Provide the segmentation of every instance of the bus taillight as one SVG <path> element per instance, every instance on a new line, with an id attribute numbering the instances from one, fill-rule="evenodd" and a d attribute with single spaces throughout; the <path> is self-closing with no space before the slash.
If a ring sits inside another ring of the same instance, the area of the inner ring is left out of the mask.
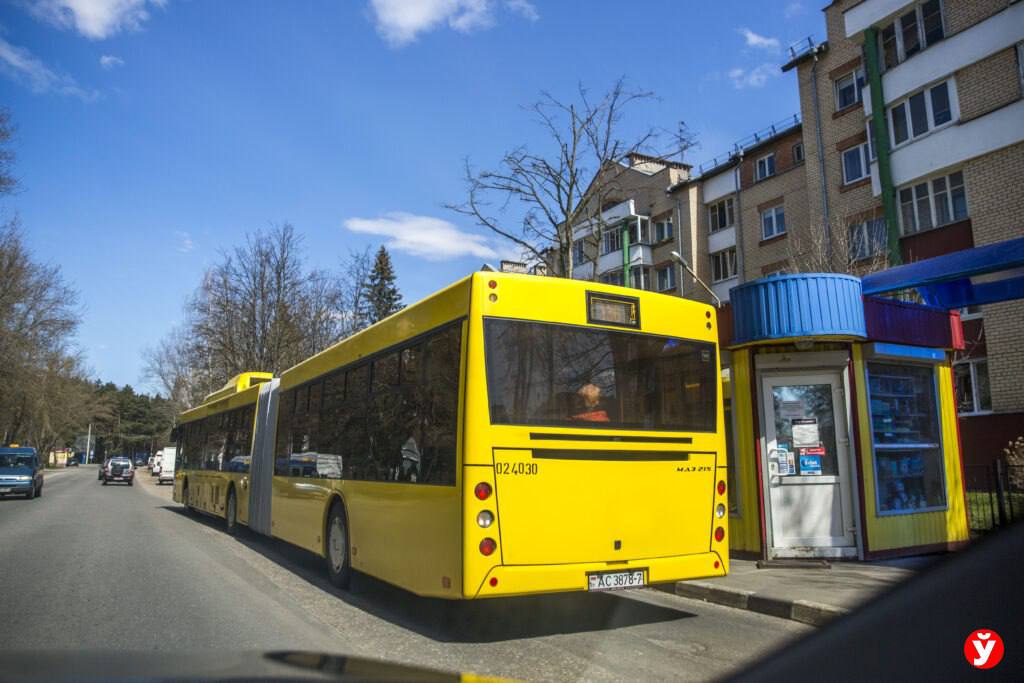
<path id="1" fill-rule="evenodd" d="M 475 496 L 480 500 L 485 500 L 489 498 L 492 492 L 492 489 L 489 483 L 485 482 L 479 482 L 474 489 Z"/>
<path id="2" fill-rule="evenodd" d="M 725 534 L 725 531 L 723 527 L 717 527 L 714 533 L 714 537 L 717 542 L 721 542 L 724 538 Z"/>
<path id="3" fill-rule="evenodd" d="M 717 491 L 719 495 L 724 495 L 726 488 L 726 483 L 724 480 L 720 480 L 717 485 Z"/>
<path id="4" fill-rule="evenodd" d="M 479 549 L 482 555 L 487 556 L 492 555 L 496 548 L 497 542 L 490 538 L 486 538 L 481 541 L 479 545 Z"/>

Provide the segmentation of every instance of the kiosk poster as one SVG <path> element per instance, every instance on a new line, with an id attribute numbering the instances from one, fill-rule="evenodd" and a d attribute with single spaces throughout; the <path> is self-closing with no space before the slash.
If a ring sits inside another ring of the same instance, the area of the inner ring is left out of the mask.
<path id="1" fill-rule="evenodd" d="M 793 444 L 795 448 L 810 447 L 819 447 L 820 441 L 818 426 L 818 422 L 816 418 L 795 418 L 791 420 Z"/>
<path id="2" fill-rule="evenodd" d="M 817 454 L 813 455 L 805 455 L 801 454 L 799 458 L 800 474 L 805 475 L 820 476 L 822 473 L 822 456 Z"/>

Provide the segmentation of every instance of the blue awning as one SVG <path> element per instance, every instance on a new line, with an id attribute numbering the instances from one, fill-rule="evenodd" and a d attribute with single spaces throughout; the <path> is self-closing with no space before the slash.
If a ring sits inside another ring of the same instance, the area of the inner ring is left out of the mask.
<path id="1" fill-rule="evenodd" d="M 959 251 L 870 274 L 862 278 L 863 294 L 874 295 L 916 289 L 926 304 L 950 310 L 975 305 L 988 304 L 1024 298 L 1024 237 Z"/>

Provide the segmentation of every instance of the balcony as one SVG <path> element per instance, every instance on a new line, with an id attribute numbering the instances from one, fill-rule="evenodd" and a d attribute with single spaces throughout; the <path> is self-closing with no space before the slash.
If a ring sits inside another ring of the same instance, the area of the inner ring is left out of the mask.
<path id="1" fill-rule="evenodd" d="M 898 12 L 903 8 L 914 4 L 912 0 L 864 0 L 844 12 L 846 38 L 852 38 L 860 34 L 868 28 L 879 23 Z"/>
<path id="2" fill-rule="evenodd" d="M 648 244 L 642 242 L 630 245 L 630 266 L 650 266 L 654 264 L 653 258 L 652 247 Z M 600 255 L 598 262 L 598 272 L 602 273 L 623 267 L 623 252 L 621 249 Z"/>

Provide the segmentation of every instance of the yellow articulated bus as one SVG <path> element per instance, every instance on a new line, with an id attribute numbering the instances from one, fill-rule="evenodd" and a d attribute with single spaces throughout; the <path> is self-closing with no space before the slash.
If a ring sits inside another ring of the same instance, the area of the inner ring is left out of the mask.
<path id="1" fill-rule="evenodd" d="M 182 416 L 179 441 L 184 456 L 176 473 L 175 500 L 224 518 L 230 530 L 240 523 L 321 555 L 334 584 L 345 587 L 354 569 L 422 595 L 458 599 L 580 590 L 606 590 L 723 574 L 728 570 L 726 471 L 721 382 L 715 313 L 710 306 L 669 296 L 596 283 L 480 271 L 285 371 L 278 380 L 259 374 L 242 375 L 203 405 Z M 235 473 L 229 466 L 247 435 L 229 415 L 253 416 L 249 460 Z"/>

